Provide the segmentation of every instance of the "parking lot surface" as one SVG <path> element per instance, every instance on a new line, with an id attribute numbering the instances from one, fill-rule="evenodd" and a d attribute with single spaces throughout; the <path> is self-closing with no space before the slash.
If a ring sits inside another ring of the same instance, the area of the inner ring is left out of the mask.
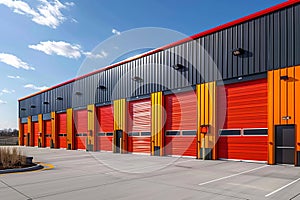
<path id="1" fill-rule="evenodd" d="M 54 149 L 30 147 L 19 147 L 29 156 L 33 156 L 35 162 L 40 162 L 45 165 L 45 169 L 32 172 L 0 175 L 0 199 L 6 200 L 31 199 L 70 199 L 74 200 L 103 199 L 111 200 L 116 199 L 139 199 L 148 200 L 159 199 L 208 199 L 212 200 L 227 199 L 293 199 L 300 199 L 300 168 L 284 165 L 270 165 L 255 163 L 224 161 L 203 161 L 190 158 L 158 157 L 145 155 L 123 154 L 114 154 L 110 152 L 99 152 L 69 151 L 62 149 Z"/>

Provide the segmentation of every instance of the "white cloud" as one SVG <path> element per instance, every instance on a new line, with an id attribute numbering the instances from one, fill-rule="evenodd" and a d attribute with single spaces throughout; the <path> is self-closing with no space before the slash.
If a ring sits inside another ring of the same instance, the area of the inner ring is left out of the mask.
<path id="1" fill-rule="evenodd" d="M 80 58 L 81 56 L 81 46 L 77 44 L 72 44 L 62 41 L 54 42 L 56 41 L 47 41 L 45 42 L 40 42 L 39 44 L 35 45 L 29 45 L 29 48 L 44 52 L 45 53 L 48 55 L 52 55 L 54 54 L 62 56 L 69 58 Z"/>
<path id="2" fill-rule="evenodd" d="M 39 0 L 40 4 L 35 8 L 33 8 L 27 3 L 23 1 L 19 0 L 0 0 L 0 4 L 2 4 L 12 9 L 15 13 L 28 16 L 29 17 L 36 23 L 42 25 L 50 27 L 55 29 L 56 28 L 67 19 L 65 17 L 60 10 L 65 9 L 66 9 L 75 5 L 74 2 L 67 2 L 63 4 L 58 0 Z"/>
<path id="3" fill-rule="evenodd" d="M 6 94 L 10 94 L 15 92 L 15 90 L 9 90 L 5 88 L 4 89 L 3 88 L 1 92 Z"/>
<path id="4" fill-rule="evenodd" d="M 112 29 L 112 33 L 116 35 L 120 35 L 122 33 L 116 29 Z"/>
<path id="5" fill-rule="evenodd" d="M 89 58 L 104 58 L 108 56 L 108 53 L 103 50 L 99 53 L 98 54 L 94 54 L 90 52 L 82 52 L 82 54 L 83 54 Z"/>
<path id="6" fill-rule="evenodd" d="M 7 101 L 4 101 L 0 99 L 0 104 L 7 104 Z"/>
<path id="7" fill-rule="evenodd" d="M 47 86 L 37 86 L 33 84 L 28 84 L 24 85 L 24 88 L 27 88 L 35 90 L 44 90 L 48 88 Z"/>
<path id="8" fill-rule="evenodd" d="M 2 62 L 6 64 L 16 68 L 19 69 L 21 68 L 27 70 L 35 70 L 35 68 L 30 66 L 28 65 L 30 64 L 28 64 L 17 57 L 15 55 L 3 53 L 0 53 L 0 62 Z"/>
<path id="9" fill-rule="evenodd" d="M 21 77 L 20 76 L 16 76 L 8 75 L 7 77 L 11 79 L 21 79 Z"/>
<path id="10" fill-rule="evenodd" d="M 82 55 L 84 55 L 90 58 L 102 58 L 107 57 L 108 54 L 104 51 L 102 51 L 98 54 L 94 54 L 91 52 L 87 52 L 83 51 L 81 46 L 77 44 L 72 44 L 62 41 L 45 41 L 35 45 L 30 45 L 28 46 L 29 48 L 43 52 L 48 55 L 57 55 L 69 58 L 79 59 Z"/>
<path id="11" fill-rule="evenodd" d="M 73 2 L 65 2 L 66 7 L 67 6 L 71 6 L 69 7 L 75 6 L 75 3 Z"/>

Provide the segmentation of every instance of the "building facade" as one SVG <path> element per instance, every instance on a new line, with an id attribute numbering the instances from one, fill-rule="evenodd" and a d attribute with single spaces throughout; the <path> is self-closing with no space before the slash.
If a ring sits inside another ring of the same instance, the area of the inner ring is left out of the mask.
<path id="1" fill-rule="evenodd" d="M 117 153 L 140 153 L 159 156 L 167 155 L 178 156 L 189 156 L 201 159 L 225 159 L 258 161 L 273 164 L 279 163 L 300 165 L 300 0 L 293 0 L 281 4 L 160 48 L 131 59 L 126 60 L 26 97 L 19 99 L 19 145 L 74 149 L 85 149 L 91 151 L 111 151 Z"/>

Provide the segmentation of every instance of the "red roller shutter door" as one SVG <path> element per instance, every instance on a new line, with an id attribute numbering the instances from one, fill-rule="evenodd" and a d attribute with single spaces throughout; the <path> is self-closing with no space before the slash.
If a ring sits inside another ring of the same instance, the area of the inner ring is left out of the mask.
<path id="1" fill-rule="evenodd" d="M 52 128 L 51 120 L 46 120 L 48 121 L 44 121 L 45 131 L 45 137 L 46 143 L 46 147 L 50 147 L 51 140 Z"/>
<path id="2" fill-rule="evenodd" d="M 268 96 L 267 79 L 260 79 L 257 80 L 240 83 L 225 85 L 227 103 L 226 108 L 227 112 L 223 129 L 240 129 L 242 133 L 244 129 L 252 129 L 268 128 L 268 110 L 267 112 L 268 104 Z M 218 142 L 218 157 L 228 159 L 249 160 L 266 161 L 268 156 L 267 135 L 261 136 L 248 136 L 241 134 L 240 136 L 220 136 Z"/>
<path id="3" fill-rule="evenodd" d="M 66 142 L 67 134 L 66 130 L 67 124 L 67 117 L 66 113 L 60 113 L 57 115 L 58 121 L 58 144 L 59 148 L 66 148 L 66 144 L 67 140 Z"/>
<path id="4" fill-rule="evenodd" d="M 128 102 L 129 113 L 128 122 L 128 150 L 129 152 L 138 153 L 145 153 L 150 154 L 151 150 L 150 137 L 151 139 L 151 100 L 149 99 L 143 99 L 141 100 L 137 100 Z"/>
<path id="5" fill-rule="evenodd" d="M 196 151 L 197 144 L 196 140 L 197 120 L 197 99 L 196 95 L 194 91 L 179 93 L 165 96 L 165 107 L 167 115 L 166 123 L 165 128 L 166 132 L 165 141 L 165 155 L 191 156 L 197 156 L 197 149 Z M 176 133 L 176 135 L 172 135 L 171 133 Z"/>
<path id="6" fill-rule="evenodd" d="M 23 124 L 24 136 L 24 146 L 27 146 L 28 134 L 28 124 L 26 123 L 27 124 Z"/>
<path id="7" fill-rule="evenodd" d="M 87 110 L 78 110 L 76 111 L 75 112 L 75 117 L 74 115 L 75 121 L 75 149 L 86 149 L 86 143 L 88 128 L 88 115 Z"/>
<path id="8" fill-rule="evenodd" d="M 98 121 L 97 126 L 97 150 L 104 151 L 112 151 L 112 144 L 114 128 L 113 108 L 112 104 L 107 106 L 97 107 L 97 117 Z"/>
<path id="9" fill-rule="evenodd" d="M 38 146 L 39 131 L 39 126 L 38 122 L 34 122 L 33 124 L 33 128 L 34 140 L 34 146 Z"/>

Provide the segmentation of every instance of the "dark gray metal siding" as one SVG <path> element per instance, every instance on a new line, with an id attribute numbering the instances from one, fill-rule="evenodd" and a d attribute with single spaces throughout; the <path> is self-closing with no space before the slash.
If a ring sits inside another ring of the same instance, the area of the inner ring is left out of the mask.
<path id="1" fill-rule="evenodd" d="M 99 104 L 117 99 L 144 95 L 159 91 L 181 88 L 205 82 L 224 79 L 228 79 L 262 73 L 268 70 L 276 69 L 300 64 L 300 5 L 295 5 L 275 12 L 243 23 L 197 39 L 192 41 L 175 46 L 163 51 L 137 59 L 113 68 L 76 81 L 21 101 L 19 107 L 27 109 L 24 111 L 19 111 L 21 117 L 54 111 L 64 110 L 71 107 L 82 107 L 88 104 Z M 245 54 L 241 56 L 232 56 L 232 50 L 239 47 L 245 49 Z M 176 71 L 171 67 L 176 64 L 182 64 L 186 69 Z M 106 85 L 105 91 L 96 88 L 100 85 Z M 131 79 L 134 77 L 140 77 L 142 81 L 135 81 Z M 63 97 L 62 101 L 55 100 L 58 96 Z M 50 105 L 44 105 L 43 101 L 48 101 Z M 30 108 L 30 105 L 35 105 L 37 108 Z M 75 95 L 78 91 L 82 95 Z"/>

